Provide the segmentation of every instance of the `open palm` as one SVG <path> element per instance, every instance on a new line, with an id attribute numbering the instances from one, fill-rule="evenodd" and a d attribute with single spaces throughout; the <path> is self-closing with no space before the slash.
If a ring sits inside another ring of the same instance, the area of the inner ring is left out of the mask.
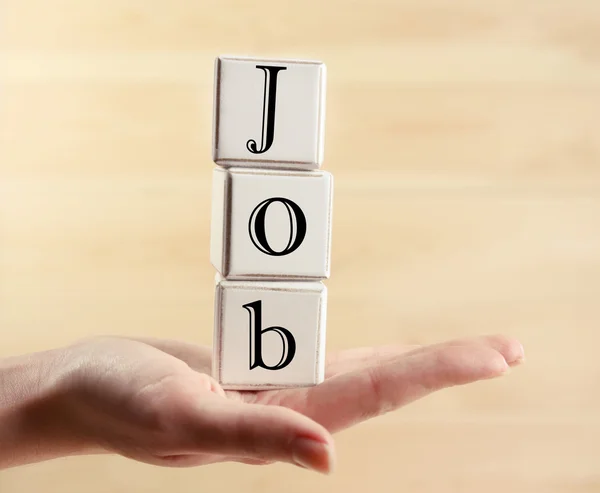
<path id="1" fill-rule="evenodd" d="M 151 464 L 171 466 L 191 466 L 226 461 L 260 464 L 282 461 L 324 472 L 331 471 L 334 459 L 332 433 L 398 408 L 435 391 L 448 387 L 500 376 L 523 359 L 523 349 L 517 341 L 501 336 L 493 336 L 453 341 L 437 345 L 413 347 L 393 346 L 347 350 L 333 354 L 327 361 L 325 382 L 315 387 L 260 391 L 224 391 L 210 375 L 211 349 L 173 340 L 151 339 L 133 339 L 106 337 L 83 341 L 62 350 L 57 380 L 59 403 L 53 405 L 52 414 L 71 432 L 67 440 L 80 442 L 89 453 L 116 453 Z"/>

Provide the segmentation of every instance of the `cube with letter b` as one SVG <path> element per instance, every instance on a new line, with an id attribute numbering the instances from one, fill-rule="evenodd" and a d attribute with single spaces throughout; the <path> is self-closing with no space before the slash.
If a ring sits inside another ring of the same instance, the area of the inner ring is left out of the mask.
<path id="1" fill-rule="evenodd" d="M 256 282 L 219 280 L 216 287 L 215 342 L 213 362 L 213 375 L 225 389 L 264 389 L 316 385 L 324 379 L 325 318 L 326 314 L 327 292 L 322 282 Z"/>

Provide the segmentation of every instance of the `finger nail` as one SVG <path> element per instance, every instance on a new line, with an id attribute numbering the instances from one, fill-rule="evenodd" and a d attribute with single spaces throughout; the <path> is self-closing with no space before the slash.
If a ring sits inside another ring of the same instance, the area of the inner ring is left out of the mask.
<path id="1" fill-rule="evenodd" d="M 329 445 L 312 439 L 304 438 L 298 438 L 292 443 L 293 459 L 297 465 L 325 474 L 329 474 L 333 466 L 333 453 Z"/>
<path id="2" fill-rule="evenodd" d="M 511 366 L 516 366 L 521 364 L 525 362 L 525 357 L 523 356 L 517 358 L 510 363 Z"/>
<path id="3" fill-rule="evenodd" d="M 513 353 L 509 359 L 507 359 L 507 363 L 511 366 L 516 366 L 524 362 L 525 360 L 524 349 L 522 345 L 518 343 L 518 347 L 517 350 Z"/>

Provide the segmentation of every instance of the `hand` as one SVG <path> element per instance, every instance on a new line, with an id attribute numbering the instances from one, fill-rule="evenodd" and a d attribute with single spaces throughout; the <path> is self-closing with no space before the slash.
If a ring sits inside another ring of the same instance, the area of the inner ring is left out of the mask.
<path id="1" fill-rule="evenodd" d="M 19 462 L 31 462 L 61 455 L 100 453 L 115 453 L 140 461 L 161 466 L 192 466 L 224 461 L 260 464 L 281 461 L 328 473 L 335 463 L 332 433 L 400 407 L 440 389 L 500 376 L 523 360 L 523 350 L 518 341 L 497 336 L 463 340 L 422 347 L 390 347 L 355 349 L 334 354 L 328 359 L 325 382 L 315 387 L 251 392 L 224 391 L 210 376 L 211 349 L 181 342 L 155 339 L 95 338 L 47 353 L 35 379 L 44 382 L 39 391 L 43 398 L 34 399 L 22 414 L 36 440 L 19 440 L 19 445 L 34 443 L 35 452 Z"/>

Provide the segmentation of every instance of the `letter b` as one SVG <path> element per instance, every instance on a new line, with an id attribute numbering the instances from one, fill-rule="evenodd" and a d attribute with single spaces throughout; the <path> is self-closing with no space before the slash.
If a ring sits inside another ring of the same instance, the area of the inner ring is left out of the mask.
<path id="1" fill-rule="evenodd" d="M 250 332 L 250 369 L 261 367 L 268 370 L 279 370 L 284 368 L 289 365 L 295 356 L 296 348 L 296 342 L 291 332 L 283 327 L 273 326 L 262 330 L 262 301 L 259 300 L 243 305 L 243 308 L 247 310 L 249 314 Z M 278 363 L 272 366 L 267 365 L 263 360 L 262 353 L 262 335 L 268 332 L 275 332 L 280 336 L 282 343 L 282 355 Z"/>

